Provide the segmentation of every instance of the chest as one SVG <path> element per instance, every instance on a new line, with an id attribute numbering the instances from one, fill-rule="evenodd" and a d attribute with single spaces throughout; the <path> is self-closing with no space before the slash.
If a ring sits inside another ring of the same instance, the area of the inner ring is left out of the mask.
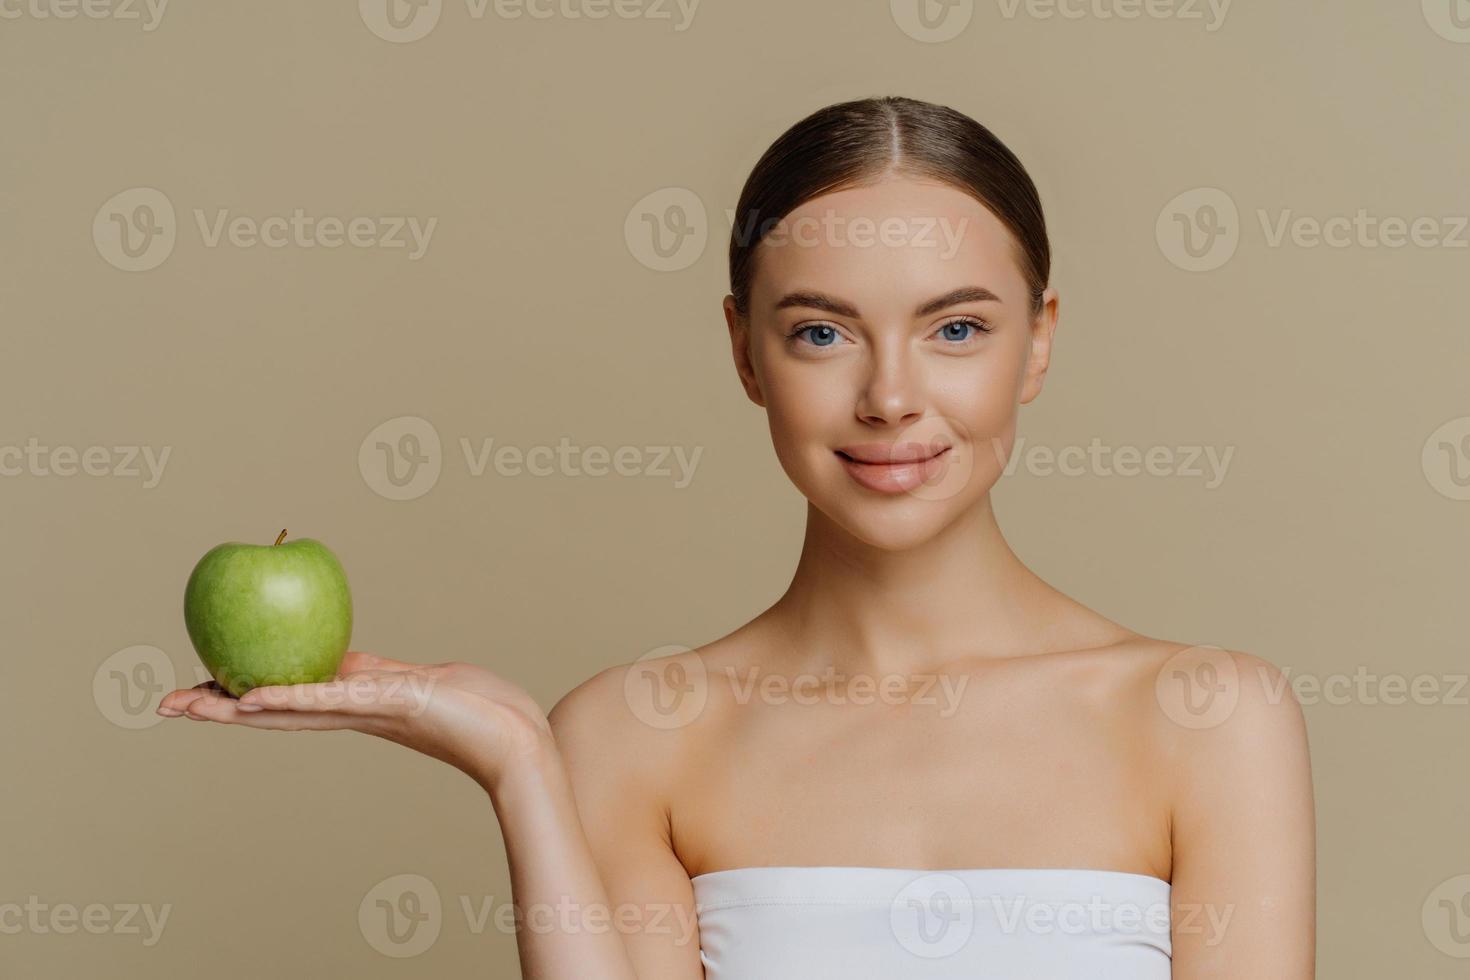
<path id="1" fill-rule="evenodd" d="M 770 865 L 975 868 L 984 867 L 1092 867 L 1134 870 L 1168 865 L 1167 805 L 1136 729 L 1127 720 L 1042 698 L 976 696 L 945 701 L 941 694 L 935 704 L 758 704 L 734 714 L 694 762 L 670 807 L 675 848 L 691 874 L 726 868 Z"/>

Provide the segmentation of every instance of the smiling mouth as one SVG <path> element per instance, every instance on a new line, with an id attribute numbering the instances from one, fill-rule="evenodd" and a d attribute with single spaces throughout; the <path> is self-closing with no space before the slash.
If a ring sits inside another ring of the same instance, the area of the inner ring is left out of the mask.
<path id="1" fill-rule="evenodd" d="M 842 450 L 835 450 L 836 454 L 845 461 L 863 466 L 884 467 L 910 466 L 926 462 L 941 457 L 952 448 L 948 444 L 934 450 L 930 448 L 865 452 L 859 455 Z"/>
<path id="2" fill-rule="evenodd" d="M 869 491 L 890 495 L 910 493 L 925 485 L 930 485 L 947 470 L 949 461 L 947 455 L 953 446 L 936 441 L 927 444 L 921 442 L 856 444 L 834 451 L 846 471 L 855 482 Z"/>

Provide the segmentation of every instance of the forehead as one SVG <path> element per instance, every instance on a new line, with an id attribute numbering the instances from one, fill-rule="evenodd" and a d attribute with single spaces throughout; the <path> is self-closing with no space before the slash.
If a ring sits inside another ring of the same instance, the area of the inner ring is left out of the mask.
<path id="1" fill-rule="evenodd" d="M 751 296 L 753 310 L 768 311 L 784 294 L 797 289 L 814 289 L 832 293 L 855 304 L 864 316 L 884 314 L 910 315 L 920 302 L 959 286 L 980 285 L 994 291 L 1006 305 L 1023 305 L 1028 291 L 1017 260 L 1015 239 L 1001 221 L 973 196 L 947 184 L 910 177 L 892 177 L 871 186 L 848 188 L 811 199 L 792 211 L 763 238 L 757 252 Z"/>

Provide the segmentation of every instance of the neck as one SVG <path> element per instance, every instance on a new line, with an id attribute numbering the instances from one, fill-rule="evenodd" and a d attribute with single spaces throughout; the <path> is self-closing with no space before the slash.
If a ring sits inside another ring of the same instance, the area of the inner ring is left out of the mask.
<path id="1" fill-rule="evenodd" d="M 998 528 L 988 493 L 974 508 L 922 545 L 899 551 L 877 548 L 856 538 L 809 504 L 802 554 L 789 588 L 767 613 L 769 623 L 781 633 L 781 644 L 802 667 L 831 666 L 841 670 L 888 674 L 924 672 L 960 659 L 1000 659 L 1054 650 L 1099 645 L 1120 639 L 1129 633 L 1048 586 L 1017 558 Z"/>

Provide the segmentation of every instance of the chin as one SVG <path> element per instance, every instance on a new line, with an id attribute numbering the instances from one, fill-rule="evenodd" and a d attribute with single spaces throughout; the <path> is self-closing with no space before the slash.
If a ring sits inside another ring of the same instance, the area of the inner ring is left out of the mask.
<path id="1" fill-rule="evenodd" d="M 955 502 L 936 502 L 907 497 L 900 499 L 865 501 L 844 500 L 828 507 L 816 504 L 827 517 L 857 539 L 874 548 L 895 552 L 911 550 L 926 544 L 951 524 L 957 515 Z"/>
<path id="2" fill-rule="evenodd" d="M 968 487 L 966 492 L 930 498 L 920 493 L 879 494 L 853 484 L 844 474 L 839 481 L 817 480 L 806 495 L 809 502 L 829 520 L 855 538 L 875 548 L 897 552 L 917 548 L 935 538 L 977 503 L 977 487 Z"/>
<path id="3" fill-rule="evenodd" d="M 779 454 L 787 474 L 812 507 L 828 521 L 868 546 L 894 552 L 917 548 L 937 536 L 978 503 L 988 490 L 987 471 L 977 471 L 973 447 L 962 442 L 951 448 L 938 478 L 909 490 L 878 491 L 854 478 L 841 463 L 835 463 L 829 449 Z"/>

